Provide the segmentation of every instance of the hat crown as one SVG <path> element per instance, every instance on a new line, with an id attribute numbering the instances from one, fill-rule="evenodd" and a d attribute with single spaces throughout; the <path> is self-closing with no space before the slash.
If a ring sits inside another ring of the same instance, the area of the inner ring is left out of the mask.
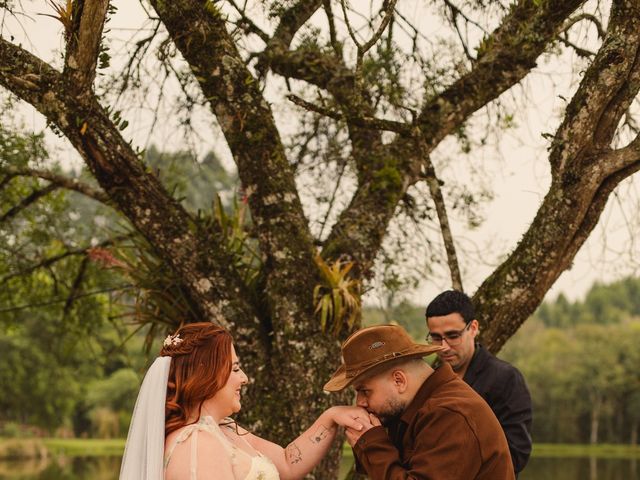
<path id="1" fill-rule="evenodd" d="M 441 346 L 416 344 L 402 327 L 397 325 L 379 325 L 358 330 L 345 340 L 342 346 L 342 356 L 343 362 L 324 387 L 324 391 L 339 391 L 347 387 L 367 372 L 373 372 L 373 368 L 397 358 L 420 358 L 443 349 Z"/>
<path id="2" fill-rule="evenodd" d="M 412 348 L 415 344 L 403 328 L 395 325 L 386 325 L 366 328 L 356 332 L 343 343 L 343 354 L 344 362 L 347 368 L 355 367 L 356 368 L 362 364 L 376 363 L 394 356 L 399 356 L 403 353 Z"/>

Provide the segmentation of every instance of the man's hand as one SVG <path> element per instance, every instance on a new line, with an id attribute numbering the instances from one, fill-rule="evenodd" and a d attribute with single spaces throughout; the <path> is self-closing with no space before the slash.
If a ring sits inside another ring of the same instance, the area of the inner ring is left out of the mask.
<path id="1" fill-rule="evenodd" d="M 370 429 L 377 426 L 381 426 L 381 422 L 376 415 L 366 412 L 366 417 L 363 418 L 357 417 L 357 421 L 362 425 L 361 429 L 346 428 L 345 431 L 348 443 L 353 447 L 364 433 Z"/>

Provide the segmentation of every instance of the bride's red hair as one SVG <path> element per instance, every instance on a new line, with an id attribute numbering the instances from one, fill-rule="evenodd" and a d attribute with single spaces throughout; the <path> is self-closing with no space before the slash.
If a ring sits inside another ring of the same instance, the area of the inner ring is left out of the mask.
<path id="1" fill-rule="evenodd" d="M 231 372 L 232 360 L 232 337 L 226 330 L 211 323 L 187 323 L 175 333 L 181 341 L 168 342 L 159 353 L 163 356 L 172 356 L 169 374 L 165 410 L 165 436 L 189 423 L 188 418 L 194 413 L 197 422 L 201 414 L 202 403 L 211 397 L 226 384 Z"/>

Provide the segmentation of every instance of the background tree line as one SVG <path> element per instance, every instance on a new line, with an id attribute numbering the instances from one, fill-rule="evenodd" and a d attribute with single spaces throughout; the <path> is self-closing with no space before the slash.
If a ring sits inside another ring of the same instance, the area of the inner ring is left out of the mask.
<path id="1" fill-rule="evenodd" d="M 0 399 L 0 435 L 50 434 L 105 437 L 121 437 L 126 435 L 135 396 L 148 361 L 159 349 L 154 329 L 145 324 L 144 304 L 132 289 L 133 282 L 159 297 L 167 292 L 153 289 L 165 282 L 170 285 L 160 265 L 144 264 L 128 230 L 122 224 L 112 210 L 90 196 L 97 195 L 96 184 L 84 174 L 65 171 L 57 161 L 51 159 L 42 135 L 25 132 L 19 123 L 5 113 L 0 128 L 0 168 L 11 166 L 12 172 L 0 180 L 0 285 L 0 389 L 4 392 Z M 144 155 L 172 192 L 193 212 L 208 207 L 217 200 L 204 185 L 212 185 L 229 205 L 238 179 L 223 168 L 212 153 L 197 161 L 187 151 L 166 155 L 151 146 Z M 25 169 L 39 169 L 46 165 L 54 179 L 64 174 L 87 183 L 89 190 L 82 193 L 63 188 L 51 189 L 44 198 L 29 194 L 43 187 L 43 180 L 19 175 Z M 112 237 L 119 238 L 121 243 L 116 249 Z M 200 188 L 187 190 L 186 186 L 195 184 Z M 4 105 L 4 113 L 11 109 L 9 103 Z"/>

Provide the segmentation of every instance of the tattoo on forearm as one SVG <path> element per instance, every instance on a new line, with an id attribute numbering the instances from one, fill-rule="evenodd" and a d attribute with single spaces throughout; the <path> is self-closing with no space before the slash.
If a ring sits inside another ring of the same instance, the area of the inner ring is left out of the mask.
<path id="1" fill-rule="evenodd" d="M 286 457 L 289 463 L 294 464 L 298 463 L 302 461 L 302 456 L 301 452 L 299 448 L 295 443 L 291 443 L 286 449 L 285 452 Z"/>
<path id="2" fill-rule="evenodd" d="M 321 425 L 320 425 L 316 431 L 311 435 L 310 439 L 312 443 L 317 444 L 321 442 L 323 440 L 328 437 L 329 433 L 328 429 Z"/>

